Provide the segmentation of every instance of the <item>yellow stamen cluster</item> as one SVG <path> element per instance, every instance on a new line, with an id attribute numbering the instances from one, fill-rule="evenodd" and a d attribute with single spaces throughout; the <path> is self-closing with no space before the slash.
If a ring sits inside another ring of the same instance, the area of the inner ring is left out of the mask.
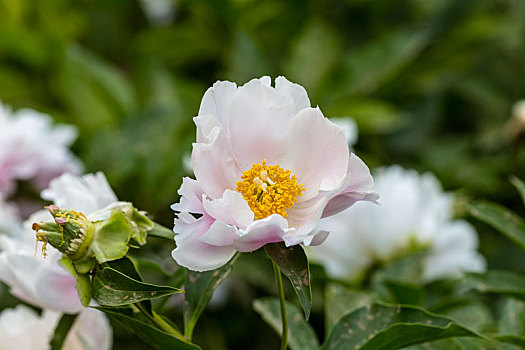
<path id="1" fill-rule="evenodd" d="M 261 219 L 269 216 L 273 214 L 278 214 L 287 218 L 286 210 L 294 206 L 297 201 L 297 197 L 301 196 L 305 189 L 303 184 L 298 184 L 296 175 L 292 175 L 291 170 L 284 170 L 278 165 L 266 165 L 266 159 L 260 163 L 254 163 L 250 169 L 243 172 L 241 180 L 236 183 L 236 189 L 248 203 L 251 209 L 254 213 L 255 219 Z"/>

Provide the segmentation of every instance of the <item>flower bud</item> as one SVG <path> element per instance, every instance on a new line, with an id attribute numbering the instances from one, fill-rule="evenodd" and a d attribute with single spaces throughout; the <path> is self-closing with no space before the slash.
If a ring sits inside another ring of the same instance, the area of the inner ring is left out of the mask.
<path id="1" fill-rule="evenodd" d="M 38 223 L 33 224 L 32 228 L 37 232 L 37 240 L 42 242 L 51 244 L 54 248 L 67 255 L 70 259 L 75 260 L 81 258 L 86 252 L 92 240 L 92 231 L 90 228 L 90 223 L 84 214 L 71 210 L 67 210 L 61 209 L 54 205 L 46 206 L 46 208 L 54 218 L 54 222 Z M 45 253 L 45 244 L 43 249 Z"/>
<path id="2" fill-rule="evenodd" d="M 123 202 L 115 202 L 103 209 L 93 213 L 87 217 L 82 213 L 71 210 L 61 209 L 54 205 L 46 207 L 54 218 L 54 222 L 33 223 L 33 228 L 36 232 L 37 241 L 44 242 L 43 250 L 44 256 L 47 242 L 61 252 L 72 262 L 77 272 L 83 274 L 92 270 L 96 264 L 119 259 L 125 256 L 129 248 L 131 238 L 140 245 L 146 244 L 147 232 L 153 228 L 153 223 L 145 214 L 147 213 L 137 210 L 131 203 Z"/>

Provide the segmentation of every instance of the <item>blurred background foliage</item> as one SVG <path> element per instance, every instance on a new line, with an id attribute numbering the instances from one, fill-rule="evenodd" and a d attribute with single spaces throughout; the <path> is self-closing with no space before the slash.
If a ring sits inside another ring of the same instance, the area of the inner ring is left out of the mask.
<path id="1" fill-rule="evenodd" d="M 359 141 L 355 150 L 372 168 L 392 164 L 435 173 L 447 190 L 458 193 L 458 215 L 464 215 L 462 201 L 482 197 L 505 205 L 523 216 L 521 200 L 507 179 L 513 174 L 525 177 L 525 138 L 516 130 L 507 129 L 513 104 L 525 96 L 524 64 L 525 60 L 525 2 L 521 0 L 411 0 L 401 1 L 327 0 L 259 1 L 245 0 L 171 1 L 91 0 L 0 0 L 0 99 L 16 108 L 29 107 L 51 114 L 57 121 L 77 125 L 81 134 L 73 148 L 86 165 L 86 172 L 104 171 L 120 199 L 134 202 L 137 208 L 146 209 L 160 222 L 170 227 L 174 216 L 168 206 L 178 200 L 177 190 L 184 175 L 183 159 L 189 155 L 194 135 L 192 117 L 196 115 L 203 92 L 216 80 L 232 80 L 241 85 L 253 77 L 282 75 L 306 87 L 313 105 L 319 105 L 326 116 L 352 116 L 359 126 Z M 233 306 L 203 315 L 201 339 L 216 339 L 214 349 L 233 348 L 257 338 L 257 333 L 238 323 L 239 315 L 269 334 L 271 330 L 254 314 Z M 474 221 L 481 237 L 481 248 L 491 268 L 504 268 L 525 272 L 522 253 L 488 226 Z M 267 271 L 268 283 L 256 276 L 261 264 L 236 264 L 236 271 L 246 280 L 234 288 L 238 303 L 250 308 L 253 293 L 272 294 L 271 270 Z M 263 348 L 277 347 L 278 339 L 272 335 Z M 152 251 L 173 248 L 153 245 Z M 116 349 L 124 345 L 117 337 Z M 254 260 L 255 253 L 244 258 Z"/>

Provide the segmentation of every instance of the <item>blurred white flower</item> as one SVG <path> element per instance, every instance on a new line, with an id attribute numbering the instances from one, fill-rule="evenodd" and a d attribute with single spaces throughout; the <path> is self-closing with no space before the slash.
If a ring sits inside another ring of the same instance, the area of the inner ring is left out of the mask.
<path id="1" fill-rule="evenodd" d="M 478 240 L 476 232 L 467 222 L 460 220 L 452 220 L 452 211 L 453 199 L 451 195 L 444 193 L 438 180 L 431 174 L 419 174 L 412 170 L 405 170 L 398 166 L 393 166 L 380 170 L 374 175 L 375 189 L 380 195 L 380 206 L 365 202 L 356 203 L 352 209 L 322 220 L 318 225 L 318 229 L 332 232 L 322 246 L 308 251 L 311 257 L 325 266 L 329 274 L 335 277 L 354 280 L 359 277 L 369 266 L 376 262 L 385 262 L 418 249 L 427 249 L 423 265 L 423 279 L 427 281 L 450 277 L 460 277 L 463 271 L 480 272 L 485 270 L 485 259 L 477 252 Z"/>
<path id="2" fill-rule="evenodd" d="M 81 171 L 82 166 L 79 160 L 70 152 L 69 148 L 77 136 L 76 130 L 73 126 L 65 125 L 53 125 L 52 119 L 48 115 L 29 109 L 23 109 L 13 112 L 9 106 L 0 104 L 0 193 L 8 194 L 13 191 L 17 180 L 32 180 L 40 187 L 45 187 L 51 179 L 67 171 L 77 173 Z"/>
<path id="3" fill-rule="evenodd" d="M 151 23 L 155 25 L 164 25 L 168 24 L 172 22 L 175 16 L 176 8 L 176 0 L 140 0 L 140 5 L 141 5 L 146 16 Z"/>
<path id="4" fill-rule="evenodd" d="M 0 280 L 8 285 L 12 294 L 24 301 L 36 306 L 69 313 L 75 313 L 83 309 L 74 286 L 76 280 L 57 263 L 62 254 L 52 247 L 48 246 L 48 256 L 44 259 L 40 250 L 36 248 L 36 241 L 35 234 L 31 227 L 33 223 L 54 220 L 47 210 L 41 210 L 32 215 L 24 224 L 23 229 L 7 234 L 0 234 Z M 80 211 L 88 215 L 115 202 L 117 198 L 102 173 L 79 176 L 65 174 L 51 181 L 50 187 L 42 192 L 42 196 L 69 209 Z"/>
<path id="5" fill-rule="evenodd" d="M 21 350 L 25 349 L 38 350 L 46 350 L 50 349 L 49 344 L 53 336 L 55 328 L 60 318 L 61 314 L 57 312 L 49 310 L 44 310 L 40 316 L 35 311 L 24 305 L 19 305 L 12 309 L 6 309 L 0 313 L 0 349 L 5 350 Z M 112 341 L 111 330 L 109 323 L 101 311 L 91 309 L 85 309 L 77 318 L 63 345 L 63 350 L 101 350 L 110 349 Z"/>

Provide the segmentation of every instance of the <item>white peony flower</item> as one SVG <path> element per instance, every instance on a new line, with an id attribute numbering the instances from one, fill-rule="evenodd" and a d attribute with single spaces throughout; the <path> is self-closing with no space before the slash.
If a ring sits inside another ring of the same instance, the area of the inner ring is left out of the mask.
<path id="1" fill-rule="evenodd" d="M 0 349 L 5 350 L 19 350 L 23 349 L 40 350 L 46 350 L 50 349 L 49 344 L 54 334 L 55 328 L 60 318 L 61 314 L 57 312 L 48 310 L 44 310 L 40 317 L 35 311 L 24 305 L 19 305 L 13 309 L 6 309 L 0 313 Z M 112 341 L 111 330 L 109 323 L 101 311 L 90 309 L 86 309 L 80 313 L 68 335 L 63 345 L 63 350 L 99 350 L 110 349 Z"/>
<path id="2" fill-rule="evenodd" d="M 0 104 L 0 193 L 11 193 L 15 186 L 16 180 L 33 180 L 39 187 L 45 187 L 49 180 L 66 171 L 78 173 L 82 167 L 80 161 L 69 151 L 69 147 L 73 142 L 78 134 L 73 126 L 65 125 L 53 125 L 52 120 L 49 116 L 30 109 L 22 109 L 14 112 L 6 105 Z"/>
<path id="3" fill-rule="evenodd" d="M 485 271 L 485 259 L 476 251 L 478 244 L 478 238 L 474 229 L 466 221 L 452 220 L 452 211 L 453 199 L 451 195 L 444 193 L 438 180 L 431 174 L 420 175 L 412 170 L 405 170 L 397 165 L 379 171 L 374 177 L 376 186 L 375 190 L 381 195 L 380 206 L 364 202 L 356 204 L 351 211 L 341 213 L 320 221 L 318 229 L 332 232 L 323 245 L 309 252 L 312 258 L 325 266 L 329 274 L 335 277 L 347 279 L 356 279 L 367 268 L 376 262 L 386 262 L 416 249 L 428 248 L 423 268 L 423 278 L 427 281 L 443 278 L 460 276 L 463 271 L 480 272 Z"/>
<path id="4" fill-rule="evenodd" d="M 54 220 L 47 210 L 41 210 L 32 215 L 24 224 L 24 229 L 7 235 L 0 235 L 0 280 L 8 285 L 12 294 L 24 301 L 36 306 L 68 313 L 76 313 L 83 309 L 74 286 L 75 280 L 69 273 L 58 264 L 61 253 L 48 245 L 47 256 L 44 260 L 40 250 L 36 248 L 35 232 L 30 228 L 33 223 Z M 78 211 L 82 211 L 87 215 L 115 203 L 117 197 L 111 189 L 105 177 L 102 173 L 79 176 L 65 174 L 51 181 L 50 187 L 42 192 L 43 197 L 65 207 Z"/>
<path id="5" fill-rule="evenodd" d="M 174 259 L 182 266 L 199 271 L 215 269 L 229 261 L 236 251 L 247 252 L 255 250 L 268 243 L 284 241 L 287 246 L 298 244 L 318 245 L 326 238 L 326 233 L 314 231 L 320 217 L 336 214 L 360 200 L 376 200 L 376 195 L 371 192 L 373 181 L 366 165 L 356 156 L 350 153 L 343 131 L 321 113 L 320 108 L 311 108 L 309 99 L 304 88 L 281 77 L 276 79 L 274 88 L 269 77 L 255 79 L 240 87 L 230 82 L 217 82 L 204 94 L 198 115 L 194 120 L 197 127 L 197 139 L 192 152 L 192 166 L 196 179 L 185 178 L 179 192 L 182 200 L 171 207 L 178 212 L 174 228 L 177 247 L 173 252 Z"/>

